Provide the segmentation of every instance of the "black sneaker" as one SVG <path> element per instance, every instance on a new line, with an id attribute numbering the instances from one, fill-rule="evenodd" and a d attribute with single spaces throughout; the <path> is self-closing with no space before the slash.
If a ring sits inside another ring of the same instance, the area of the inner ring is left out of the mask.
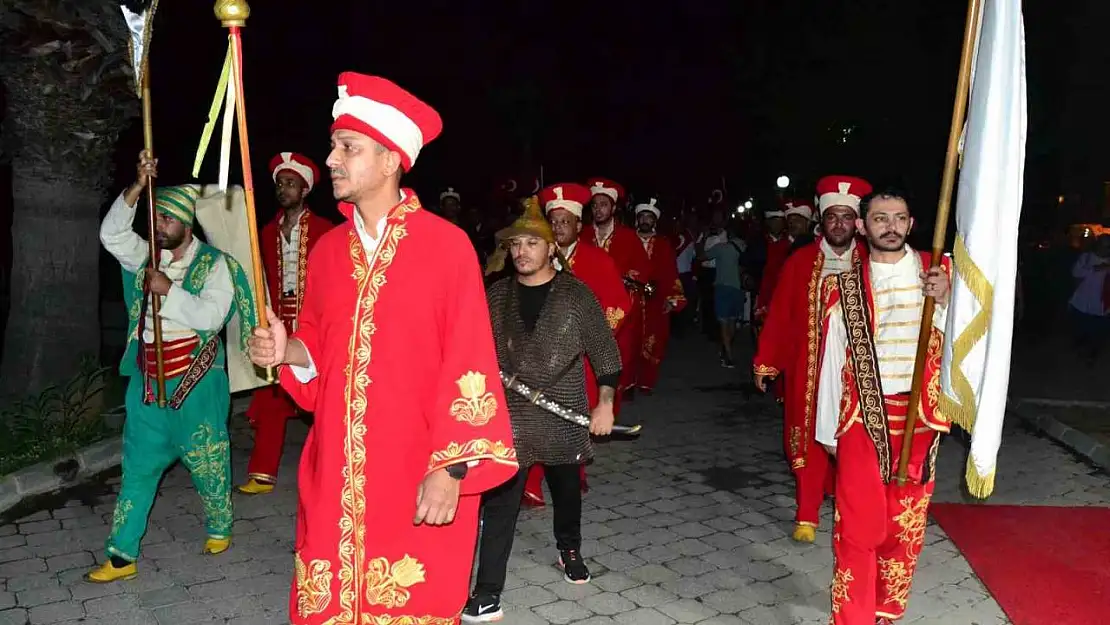
<path id="1" fill-rule="evenodd" d="M 585 584 L 591 581 L 591 576 L 589 571 L 578 550 L 560 550 L 559 566 L 564 570 L 564 578 L 568 583 L 577 584 Z"/>
<path id="2" fill-rule="evenodd" d="M 504 615 L 500 602 L 500 598 L 496 596 L 484 595 L 486 596 L 472 596 L 469 600 L 461 615 L 462 622 L 467 623 L 485 623 L 496 622 L 502 620 Z"/>

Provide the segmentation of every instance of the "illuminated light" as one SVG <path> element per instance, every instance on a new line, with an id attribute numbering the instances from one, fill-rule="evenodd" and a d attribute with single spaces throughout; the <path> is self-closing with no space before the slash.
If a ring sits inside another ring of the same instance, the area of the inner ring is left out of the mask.
<path id="1" fill-rule="evenodd" d="M 786 189 L 790 184 L 790 180 L 788 176 L 782 175 L 777 178 L 776 184 L 779 189 Z"/>

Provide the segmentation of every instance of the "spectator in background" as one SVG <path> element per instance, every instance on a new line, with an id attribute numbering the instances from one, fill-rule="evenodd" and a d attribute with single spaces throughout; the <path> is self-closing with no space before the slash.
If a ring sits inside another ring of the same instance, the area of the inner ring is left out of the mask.
<path id="1" fill-rule="evenodd" d="M 743 242 L 726 228 L 722 228 L 717 238 L 719 242 L 711 248 L 707 244 L 711 237 L 706 236 L 696 243 L 696 254 L 699 261 L 714 263 L 714 281 L 712 285 L 712 299 L 703 301 L 713 303 L 712 311 L 715 317 L 722 346 L 720 352 L 721 366 L 731 369 L 735 367 L 733 355 L 733 341 L 738 323 L 743 316 L 745 304 L 741 266 L 743 259 Z"/>
<path id="2" fill-rule="evenodd" d="M 1073 331 L 1077 353 L 1089 364 L 1094 364 L 1100 355 L 1110 330 L 1110 320 L 1107 315 L 1108 309 L 1107 303 L 1110 297 L 1110 235 L 1104 235 L 1097 238 L 1093 246 L 1079 257 L 1072 269 L 1072 276 L 1079 281 L 1068 304 L 1073 318 Z"/>

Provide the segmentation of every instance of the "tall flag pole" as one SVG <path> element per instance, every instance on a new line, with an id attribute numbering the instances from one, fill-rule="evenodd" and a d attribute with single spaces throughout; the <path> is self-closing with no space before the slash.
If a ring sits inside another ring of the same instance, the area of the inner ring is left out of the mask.
<path id="1" fill-rule="evenodd" d="M 142 105 L 144 140 L 144 150 L 150 160 L 154 159 L 153 144 L 149 57 L 148 53 L 152 36 L 153 19 L 157 8 L 158 0 L 151 0 L 138 15 L 130 10 L 127 5 L 119 5 L 129 32 L 129 53 L 135 79 L 136 95 L 141 98 Z M 162 325 L 160 313 L 161 297 L 151 293 L 152 326 L 156 364 L 156 400 L 159 407 L 165 407 L 167 402 Z M 156 240 L 155 180 L 149 175 L 146 182 L 149 261 L 151 266 L 158 267 L 160 255 Z"/>
<path id="2" fill-rule="evenodd" d="M 966 116 L 976 39 L 983 0 L 969 0 L 956 93 L 932 243 L 931 268 L 939 267 L 943 256 L 951 201 L 959 163 L 960 140 Z M 935 298 L 927 295 L 924 300 L 905 428 L 906 433 L 914 432 L 919 415 L 921 396 L 924 389 L 924 372 L 930 339 L 935 308 Z M 906 434 L 903 441 L 897 476 L 898 483 L 904 486 L 907 480 L 908 466 L 914 437 Z"/>
<path id="3" fill-rule="evenodd" d="M 970 107 L 965 131 L 956 212 L 957 234 L 954 249 L 954 270 L 941 372 L 941 408 L 958 426 L 971 433 L 971 451 L 965 472 L 969 493 L 983 500 L 992 493 L 1006 405 L 1009 380 L 1017 272 L 1018 231 L 1022 201 L 1027 129 L 1027 93 L 1023 20 L 1020 0 L 986 0 L 972 73 Z"/>
<path id="4" fill-rule="evenodd" d="M 230 149 L 233 121 L 239 137 L 239 142 L 248 232 L 249 236 L 254 294 L 260 328 L 267 328 L 265 281 L 261 259 L 257 221 L 244 92 L 241 31 L 250 15 L 250 8 L 246 0 L 217 0 L 213 11 L 224 27 L 228 29 L 228 48 L 215 95 L 194 163 L 193 176 L 197 177 L 220 111 L 224 108 L 220 162 L 219 187 L 222 192 L 227 190 Z M 267 370 L 267 380 L 272 383 L 274 379 L 273 370 Z"/>

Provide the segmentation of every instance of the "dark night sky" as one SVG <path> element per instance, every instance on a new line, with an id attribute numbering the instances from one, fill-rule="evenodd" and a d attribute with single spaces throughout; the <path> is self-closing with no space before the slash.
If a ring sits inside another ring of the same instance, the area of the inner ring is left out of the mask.
<path id="1" fill-rule="evenodd" d="M 271 211 L 266 163 L 275 152 L 294 149 L 324 161 L 337 73 L 348 69 L 387 76 L 432 104 L 445 118 L 445 133 L 422 153 L 410 181 L 428 200 L 449 184 L 476 202 L 503 176 L 531 174 L 542 162 L 548 182 L 604 174 L 643 194 L 657 192 L 701 202 L 724 174 L 732 196 L 767 197 L 777 174 L 785 172 L 802 185 L 795 191 L 810 195 L 812 180 L 825 173 L 853 173 L 880 181 L 900 181 L 916 193 L 918 210 L 932 212 L 946 145 L 966 3 L 920 0 L 819 2 L 800 0 L 570 3 L 481 2 L 256 2 L 244 36 L 248 117 L 260 210 Z M 1099 202 L 1109 160 L 1104 146 L 1110 129 L 1104 114 L 1110 57 L 1099 28 L 1110 21 L 1110 1 L 1074 0 L 1065 12 L 1057 1 L 1029 0 L 1024 4 L 1031 105 L 1026 214 L 1062 192 L 1079 193 Z M 211 13 L 211 2 L 161 2 L 152 49 L 156 143 L 164 184 L 186 180 L 226 47 L 225 32 Z M 128 177 L 141 137 L 137 128 L 121 143 L 121 174 Z M 203 178 L 215 180 L 216 145 L 212 145 Z M 846 146 L 836 141 L 845 126 L 856 128 Z M 332 203 L 325 191 L 312 199 L 318 207 Z"/>

